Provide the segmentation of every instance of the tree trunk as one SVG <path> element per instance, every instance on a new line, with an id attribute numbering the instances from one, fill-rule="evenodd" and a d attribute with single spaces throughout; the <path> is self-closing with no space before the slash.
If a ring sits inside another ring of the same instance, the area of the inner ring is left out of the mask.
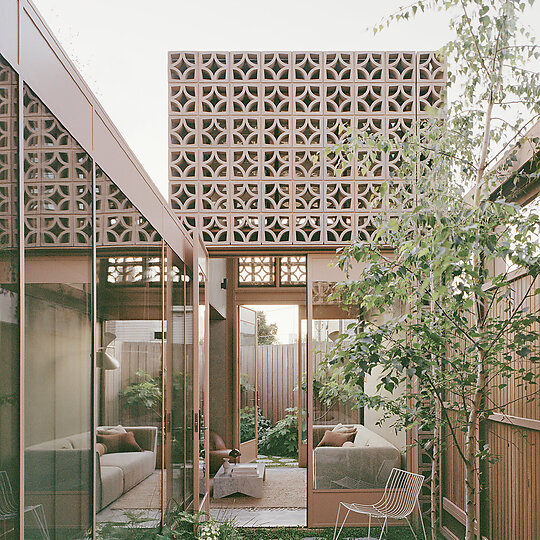
<path id="1" fill-rule="evenodd" d="M 481 348 L 478 352 L 478 363 L 476 384 L 476 388 L 472 402 L 467 424 L 468 426 L 466 434 L 465 449 L 465 455 L 466 459 L 465 468 L 465 483 L 466 497 L 465 501 L 466 523 L 465 540 L 473 540 L 475 537 L 475 525 L 477 521 L 476 496 L 476 489 L 480 487 L 479 476 L 479 470 L 476 464 L 479 440 L 478 434 L 479 425 L 478 421 L 482 406 L 484 397 L 485 373 L 484 369 L 485 353 Z M 480 321 L 481 312 L 480 307 L 478 304 L 476 315 Z"/>
<path id="2" fill-rule="evenodd" d="M 432 540 L 436 540 L 438 535 L 437 533 L 438 529 L 438 516 L 439 498 L 438 496 L 440 488 L 439 469 L 439 428 L 436 426 L 433 436 L 433 453 L 431 477 L 431 510 L 430 514 L 431 522 L 431 532 Z"/>
<path id="3" fill-rule="evenodd" d="M 475 517 L 475 454 L 477 435 L 477 424 L 474 422 L 468 426 L 465 445 L 465 453 L 467 460 L 465 464 L 465 512 L 466 516 L 465 525 L 465 540 L 473 540 L 475 535 L 474 531 Z"/>

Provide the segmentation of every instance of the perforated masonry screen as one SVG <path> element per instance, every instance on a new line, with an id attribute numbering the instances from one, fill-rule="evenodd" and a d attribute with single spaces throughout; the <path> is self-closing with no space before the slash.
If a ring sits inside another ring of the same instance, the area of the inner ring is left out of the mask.
<path id="1" fill-rule="evenodd" d="M 253 247 L 271 244 L 275 246 L 342 245 L 357 236 L 369 241 L 376 230 L 378 219 L 398 214 L 411 205 L 415 196 L 409 182 L 398 174 L 402 157 L 399 152 L 374 152 L 362 147 L 345 167 L 339 154 L 321 152 L 341 142 L 341 125 L 384 135 L 399 141 L 415 129 L 430 107 L 439 108 L 446 78 L 444 66 L 434 52 L 170 52 L 169 57 L 169 193 L 172 206 L 188 230 L 199 229 L 209 249 L 230 245 Z M 395 181 L 385 194 L 380 185 L 387 180 Z"/>
<path id="2" fill-rule="evenodd" d="M 244 287 L 254 286 L 258 287 L 287 286 L 305 286 L 307 277 L 306 270 L 307 261 L 305 256 L 296 256 L 274 257 L 255 256 L 251 257 L 238 257 L 238 282 L 239 286 Z"/>

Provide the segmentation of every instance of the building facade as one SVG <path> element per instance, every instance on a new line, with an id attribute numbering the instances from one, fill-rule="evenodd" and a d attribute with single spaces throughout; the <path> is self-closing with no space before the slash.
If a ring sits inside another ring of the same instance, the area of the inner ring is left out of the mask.
<path id="1" fill-rule="evenodd" d="M 204 351 L 194 346 L 205 331 L 204 289 L 207 279 L 206 251 L 184 231 L 164 200 L 30 1 L 5 0 L 0 9 L 0 537 L 8 539 L 37 538 L 65 539 L 96 537 L 97 523 L 123 513 L 123 496 L 146 478 L 153 482 L 153 499 L 142 502 L 147 515 L 158 524 L 171 497 L 182 507 L 199 509 L 199 470 L 199 433 L 192 420 L 199 411 L 199 365 L 204 365 Z M 126 425 L 131 450 L 139 448 L 140 452 L 98 452 L 106 426 Z M 135 391 L 142 382 L 152 385 L 156 396 L 151 409 L 126 400 L 123 390 Z"/>

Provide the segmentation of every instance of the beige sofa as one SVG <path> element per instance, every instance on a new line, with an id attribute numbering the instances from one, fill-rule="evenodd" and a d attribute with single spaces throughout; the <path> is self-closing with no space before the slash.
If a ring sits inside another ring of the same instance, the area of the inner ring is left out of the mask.
<path id="1" fill-rule="evenodd" d="M 401 466 L 401 455 L 399 449 L 379 435 L 362 425 L 355 425 L 357 432 L 353 442 L 354 446 L 344 447 L 320 447 L 314 449 L 314 489 L 355 489 L 378 488 L 384 487 L 389 474 L 392 468 Z M 313 425 L 313 447 L 317 446 L 321 440 L 326 430 L 331 430 L 336 426 L 330 425 Z"/>
<path id="2" fill-rule="evenodd" d="M 25 448 L 25 479 L 26 489 L 36 495 L 53 491 L 58 492 L 91 492 L 90 433 L 87 432 L 44 442 Z M 100 510 L 108 505 L 153 473 L 155 469 L 157 442 L 157 427 L 149 426 L 125 427 L 126 431 L 133 432 L 136 440 L 144 452 L 126 452 L 111 454 L 105 454 L 97 460 L 97 505 Z"/>
<path id="3" fill-rule="evenodd" d="M 150 426 L 132 427 L 123 427 L 129 432 L 133 432 L 136 441 L 144 452 L 128 452 L 105 454 L 99 458 L 99 466 L 100 472 L 99 476 L 101 485 L 98 491 L 100 510 L 108 505 L 153 473 L 155 469 L 157 445 L 157 427 Z"/>

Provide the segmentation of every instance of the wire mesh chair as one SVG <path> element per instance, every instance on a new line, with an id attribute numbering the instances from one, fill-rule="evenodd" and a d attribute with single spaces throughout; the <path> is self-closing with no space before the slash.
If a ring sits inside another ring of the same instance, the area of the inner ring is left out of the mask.
<path id="1" fill-rule="evenodd" d="M 418 502 L 420 491 L 425 478 L 421 475 L 393 468 L 388 478 L 383 495 L 379 501 L 372 505 L 362 505 L 354 503 L 340 502 L 337 514 L 333 540 L 338 540 L 350 512 L 369 515 L 368 538 L 370 537 L 372 517 L 384 520 L 379 540 L 381 540 L 387 526 L 388 518 L 395 519 L 406 519 L 415 538 L 417 537 L 408 518 L 417 505 L 419 516 L 425 540 L 427 538 Z M 341 506 L 348 510 L 338 532 L 337 530 Z"/>
<path id="2" fill-rule="evenodd" d="M 12 488 L 6 471 L 0 471 L 0 521 L 6 521 L 12 519 L 16 519 L 18 515 L 18 508 L 14 497 Z M 28 511 L 33 514 L 36 520 L 39 529 L 43 539 L 50 540 L 50 538 L 43 506 L 40 504 L 32 506 L 26 506 L 24 509 L 25 515 Z"/>

